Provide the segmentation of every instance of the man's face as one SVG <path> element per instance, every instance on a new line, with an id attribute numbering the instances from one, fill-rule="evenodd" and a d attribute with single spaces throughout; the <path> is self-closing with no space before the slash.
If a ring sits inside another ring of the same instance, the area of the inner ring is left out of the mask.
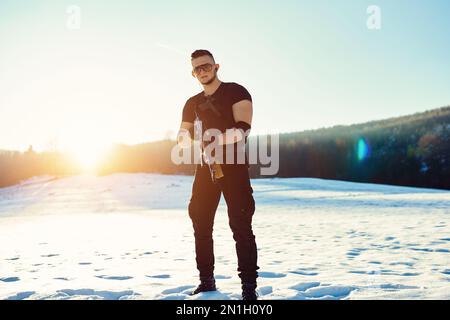
<path id="1" fill-rule="evenodd" d="M 217 70 L 219 67 L 210 56 L 204 55 L 206 56 L 201 56 L 196 58 L 192 60 L 192 66 L 193 68 L 192 75 L 198 79 L 201 84 L 209 84 L 213 82 L 216 78 Z"/>

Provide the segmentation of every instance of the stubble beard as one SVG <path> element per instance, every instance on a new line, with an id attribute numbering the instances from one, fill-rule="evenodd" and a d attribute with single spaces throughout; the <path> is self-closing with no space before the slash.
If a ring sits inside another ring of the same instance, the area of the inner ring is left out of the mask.
<path id="1" fill-rule="evenodd" d="M 208 85 L 214 82 L 215 79 L 217 78 L 216 73 L 217 72 L 214 72 L 214 76 L 209 80 L 206 82 L 202 82 L 203 85 Z"/>

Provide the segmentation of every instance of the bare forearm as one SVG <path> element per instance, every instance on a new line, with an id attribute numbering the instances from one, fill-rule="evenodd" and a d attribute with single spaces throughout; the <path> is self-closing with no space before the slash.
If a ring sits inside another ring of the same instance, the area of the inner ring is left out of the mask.
<path id="1" fill-rule="evenodd" d="M 190 147 L 193 141 L 193 136 L 192 138 L 191 133 L 193 126 L 193 124 L 187 122 L 183 122 L 181 125 L 177 135 L 177 142 L 180 147 L 186 148 Z"/>
<path id="2" fill-rule="evenodd" d="M 218 138 L 219 144 L 220 145 L 224 145 L 233 144 L 242 141 L 245 137 L 248 132 L 247 133 L 242 130 L 235 128 L 231 128 L 233 129 L 229 129 L 224 133 L 220 134 Z"/>

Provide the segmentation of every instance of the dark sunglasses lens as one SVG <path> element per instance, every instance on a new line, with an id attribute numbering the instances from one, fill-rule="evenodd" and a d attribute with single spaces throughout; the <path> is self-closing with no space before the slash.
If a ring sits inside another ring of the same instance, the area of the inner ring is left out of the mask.
<path id="1" fill-rule="evenodd" d="M 194 71 L 197 75 L 202 69 L 204 72 L 208 72 L 211 71 L 212 67 L 212 65 L 210 64 L 204 64 L 206 65 L 201 65 L 199 66 L 194 68 Z"/>
<path id="2" fill-rule="evenodd" d="M 203 66 L 203 70 L 206 72 L 207 72 L 211 71 L 212 67 L 212 66 L 211 64 L 207 64 Z"/>

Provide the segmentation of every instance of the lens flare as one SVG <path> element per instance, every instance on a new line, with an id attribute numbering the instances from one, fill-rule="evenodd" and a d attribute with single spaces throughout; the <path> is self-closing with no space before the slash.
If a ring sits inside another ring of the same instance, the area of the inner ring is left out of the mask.
<path id="1" fill-rule="evenodd" d="M 370 152 L 371 152 L 369 143 L 367 141 L 365 138 L 359 138 L 357 144 L 357 155 L 358 161 L 362 161 L 370 156 Z"/>

